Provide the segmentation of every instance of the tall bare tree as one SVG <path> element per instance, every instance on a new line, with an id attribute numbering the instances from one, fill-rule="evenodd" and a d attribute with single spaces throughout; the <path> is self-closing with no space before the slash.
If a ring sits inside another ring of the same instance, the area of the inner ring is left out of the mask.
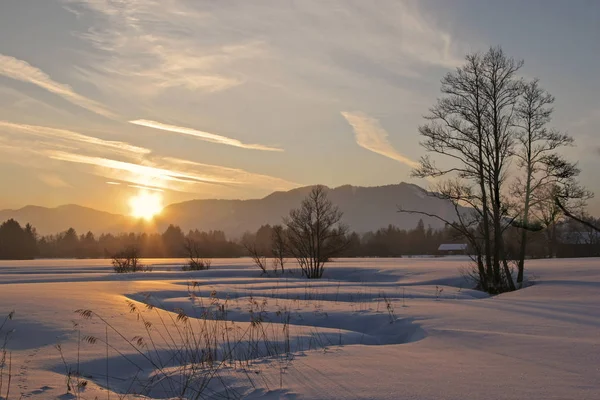
<path id="1" fill-rule="evenodd" d="M 467 56 L 465 65 L 446 75 L 441 82 L 442 97 L 426 117 L 427 123 L 418 129 L 423 139 L 421 145 L 429 152 L 442 157 L 445 167 L 439 167 L 427 156 L 421 159 L 421 166 L 414 171 L 415 176 L 423 178 L 446 178 L 445 183 L 439 184 L 436 189 L 437 196 L 451 201 L 455 204 L 458 222 L 450 224 L 468 237 L 475 249 L 479 252 L 476 258 L 478 283 L 483 290 L 493 293 L 516 289 L 506 259 L 503 233 L 508 224 L 508 204 L 505 199 L 505 190 L 508 166 L 515 142 L 515 108 L 523 87 L 522 81 L 515 75 L 524 63 L 507 57 L 499 47 L 491 48 L 484 54 L 475 53 Z M 469 206 L 466 212 L 461 206 Z"/>
<path id="2" fill-rule="evenodd" d="M 348 228 L 341 221 L 343 214 L 327 197 L 327 189 L 320 185 L 314 187 L 309 194 L 302 202 L 300 208 L 291 210 L 288 218 L 284 219 L 287 230 L 288 245 L 290 253 L 296 258 L 303 273 L 309 279 L 321 278 L 323 274 L 325 263 L 339 254 L 347 245 L 346 235 Z"/>
<path id="3" fill-rule="evenodd" d="M 537 229 L 538 224 L 530 224 L 531 209 L 538 204 L 547 205 L 548 190 L 543 190 L 543 186 L 549 186 L 551 191 L 557 178 L 552 168 L 548 169 L 548 160 L 552 161 L 556 164 L 555 158 L 560 157 L 556 152 L 560 147 L 573 145 L 573 139 L 569 135 L 561 133 L 547 127 L 552 118 L 554 97 L 541 88 L 537 79 L 525 84 L 522 95 L 516 107 L 517 146 L 514 153 L 517 160 L 517 166 L 524 171 L 524 177 L 517 177 L 513 188 L 513 192 L 523 205 L 519 224 L 521 228 L 521 241 L 518 262 L 518 270 L 517 283 L 522 284 L 524 276 L 524 266 L 527 244 L 528 230 Z M 557 217 L 551 205 L 550 209 L 546 208 L 545 217 Z M 562 160 L 566 167 L 569 162 Z"/>

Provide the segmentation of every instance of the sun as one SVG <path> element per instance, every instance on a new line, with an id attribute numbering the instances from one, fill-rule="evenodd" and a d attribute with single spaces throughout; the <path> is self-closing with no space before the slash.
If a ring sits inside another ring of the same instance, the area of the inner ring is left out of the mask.
<path id="1" fill-rule="evenodd" d="M 153 193 L 147 190 L 143 190 L 129 199 L 129 204 L 131 211 L 131 215 L 136 218 L 142 218 L 146 220 L 152 220 L 155 216 L 161 212 L 163 208 L 162 197 L 160 193 L 153 192 Z"/>

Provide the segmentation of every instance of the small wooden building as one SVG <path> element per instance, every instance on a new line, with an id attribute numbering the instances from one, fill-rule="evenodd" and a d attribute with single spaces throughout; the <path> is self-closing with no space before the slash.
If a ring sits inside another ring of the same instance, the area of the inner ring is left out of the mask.
<path id="1" fill-rule="evenodd" d="M 441 244 L 438 249 L 437 252 L 438 255 L 463 255 L 467 254 L 468 246 L 467 244 L 460 243 L 457 243 L 453 244 Z"/>

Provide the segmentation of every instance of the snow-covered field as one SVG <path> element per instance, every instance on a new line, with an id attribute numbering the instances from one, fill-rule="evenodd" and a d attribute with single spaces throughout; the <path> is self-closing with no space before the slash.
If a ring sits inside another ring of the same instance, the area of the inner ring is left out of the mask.
<path id="1" fill-rule="evenodd" d="M 532 287 L 492 298 L 469 289 L 458 271 L 468 260 L 460 258 L 422 258 L 418 259 L 347 259 L 329 263 L 323 281 L 309 281 L 292 276 L 262 277 L 247 259 L 215 260 L 210 271 L 180 272 L 181 260 L 144 260 L 154 268 L 150 273 L 114 274 L 108 260 L 48 260 L 0 263 L 0 318 L 14 310 L 14 318 L 5 324 L 1 338 L 10 330 L 6 363 L 1 376 L 0 398 L 6 395 L 10 375 L 10 399 L 118 398 L 118 393 L 141 391 L 153 398 L 177 397 L 192 379 L 204 379 L 206 390 L 188 389 L 189 398 L 330 399 L 600 399 L 600 259 L 530 261 L 527 265 Z M 207 342 L 218 350 L 213 361 L 189 363 Z M 67 389 L 67 371 L 71 371 L 70 394 Z M 79 309 L 93 311 L 82 315 L 73 312 Z"/>

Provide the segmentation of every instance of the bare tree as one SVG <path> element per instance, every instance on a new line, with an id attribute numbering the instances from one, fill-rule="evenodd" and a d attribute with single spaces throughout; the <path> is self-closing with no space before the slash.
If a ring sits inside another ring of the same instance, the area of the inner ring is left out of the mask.
<path id="1" fill-rule="evenodd" d="M 188 257 L 188 264 L 182 268 L 185 271 L 195 271 L 209 269 L 211 266 L 211 260 L 202 256 L 202 248 L 200 244 L 196 241 L 190 238 L 186 238 L 184 242 L 184 248 Z"/>
<path id="2" fill-rule="evenodd" d="M 130 246 L 112 256 L 112 262 L 113 268 L 116 273 L 123 273 L 144 271 L 149 269 L 144 266 L 140 263 L 139 256 L 139 249 L 134 246 Z"/>
<path id="3" fill-rule="evenodd" d="M 276 265 L 281 269 L 282 275 L 285 271 L 284 268 L 288 245 L 287 244 L 286 233 L 284 229 L 281 225 L 276 225 L 272 227 L 272 251 Z"/>
<path id="4" fill-rule="evenodd" d="M 289 217 L 284 220 L 287 228 L 289 249 L 290 253 L 296 258 L 303 273 L 310 279 L 321 278 L 323 274 L 325 263 L 340 253 L 347 245 L 346 233 L 349 229 L 341 221 L 343 214 L 327 197 L 326 187 L 320 185 L 314 187 L 309 194 L 302 202 L 300 208 L 290 211 Z"/>
<path id="5" fill-rule="evenodd" d="M 573 140 L 570 136 L 548 128 L 546 124 L 550 122 L 553 110 L 554 97 L 541 88 L 537 78 L 524 86 L 524 90 L 515 110 L 517 118 L 516 125 L 518 129 L 517 138 L 518 146 L 514 153 L 517 160 L 517 166 L 524 171 L 524 178 L 517 177 L 513 189 L 513 193 L 523 204 L 519 225 L 521 229 L 521 241 L 518 262 L 518 270 L 517 283 L 522 284 L 524 276 L 524 263 L 526 253 L 528 230 L 537 230 L 537 224 L 531 224 L 531 209 L 541 202 L 547 200 L 548 191 L 541 190 L 544 186 L 553 185 L 556 178 L 552 170 L 548 168 L 547 161 L 560 156 L 554 152 L 561 147 L 573 145 Z M 545 217 L 553 217 L 552 213 L 546 213 Z"/>
<path id="6" fill-rule="evenodd" d="M 267 258 L 261 250 L 257 247 L 256 243 L 245 239 L 242 243 L 243 247 L 247 250 L 254 263 L 262 272 L 262 274 L 267 274 Z"/>
<path id="7" fill-rule="evenodd" d="M 429 152 L 445 158 L 445 167 L 439 167 L 427 156 L 421 159 L 421 165 L 414 172 L 415 176 L 423 178 L 447 178 L 447 183 L 438 185 L 437 196 L 452 201 L 457 211 L 457 222 L 450 224 L 468 237 L 480 254 L 476 257 L 478 284 L 485 291 L 495 293 L 516 289 L 506 257 L 503 234 L 510 222 L 509 205 L 505 197 L 507 171 L 515 142 L 515 108 L 522 90 L 522 81 L 515 76 L 523 63 L 506 56 L 500 47 L 490 48 L 484 55 L 477 53 L 466 56 L 466 64 L 442 78 L 441 90 L 444 95 L 430 111 L 426 117 L 427 123 L 419 128 L 423 140 L 421 144 Z M 469 211 L 465 212 L 460 206 L 469 206 Z M 420 212 L 413 210 L 400 210 L 406 212 Z"/>
<path id="8" fill-rule="evenodd" d="M 558 227 L 561 221 L 564 217 L 564 214 L 556 204 L 555 199 L 555 194 L 558 190 L 555 184 L 549 184 L 538 187 L 533 194 L 537 201 L 531 203 L 531 213 L 534 219 L 540 224 L 546 235 L 547 251 L 547 257 L 554 258 L 556 253 L 556 247 L 558 231 Z"/>

